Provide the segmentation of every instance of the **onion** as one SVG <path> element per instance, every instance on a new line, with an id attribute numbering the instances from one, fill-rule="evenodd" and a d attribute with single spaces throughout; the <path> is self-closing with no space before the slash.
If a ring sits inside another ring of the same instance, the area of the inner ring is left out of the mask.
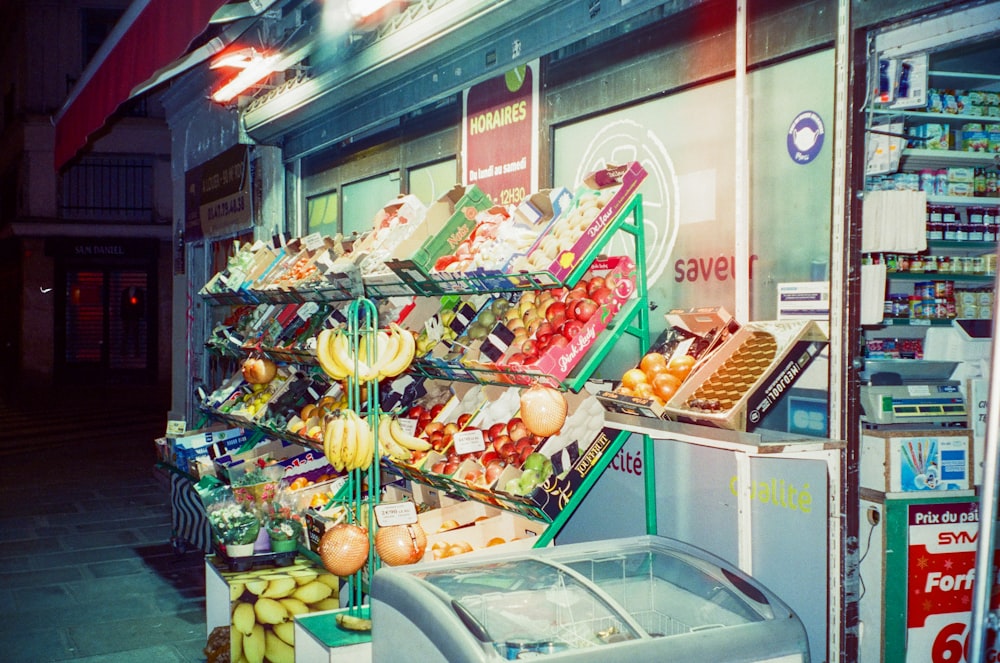
<path id="1" fill-rule="evenodd" d="M 275 363 L 269 359 L 257 357 L 249 357 L 244 361 L 241 371 L 244 379 L 251 384 L 268 384 L 275 376 L 277 371 L 277 367 Z"/>
<path id="2" fill-rule="evenodd" d="M 544 437 L 557 433 L 562 427 L 566 419 L 568 405 L 564 395 L 558 390 L 550 387 L 535 385 L 521 392 L 520 401 L 520 416 L 528 430 L 533 434 Z"/>
<path id="3" fill-rule="evenodd" d="M 325 568 L 335 575 L 342 577 L 349 576 L 355 573 L 363 567 L 367 561 L 370 545 L 367 530 L 355 524 L 340 523 L 327 530 L 320 539 L 319 554 Z"/>
<path id="4" fill-rule="evenodd" d="M 378 528 L 375 539 L 375 548 L 382 561 L 391 566 L 412 564 L 421 560 L 426 549 L 427 539 L 424 528 L 418 523 L 403 525 L 395 525 Z"/>

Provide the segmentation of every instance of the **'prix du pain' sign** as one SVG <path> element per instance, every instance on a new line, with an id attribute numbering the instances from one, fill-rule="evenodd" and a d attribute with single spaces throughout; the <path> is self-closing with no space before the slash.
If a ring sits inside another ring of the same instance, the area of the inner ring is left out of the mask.
<path id="1" fill-rule="evenodd" d="M 463 123 L 464 184 L 476 184 L 497 204 L 517 204 L 537 188 L 537 156 L 538 98 L 537 63 L 530 63 L 467 89 L 464 96 Z"/>
<path id="2" fill-rule="evenodd" d="M 910 504 L 908 511 L 907 637 L 906 662 L 959 663 L 967 660 L 968 630 L 972 607 L 971 600 L 975 578 L 976 544 L 979 533 L 978 503 L 955 503 Z M 994 585 L 990 609 L 996 610 L 1000 601 L 1000 594 Z M 984 660 L 994 660 L 997 653 L 995 642 Z"/>

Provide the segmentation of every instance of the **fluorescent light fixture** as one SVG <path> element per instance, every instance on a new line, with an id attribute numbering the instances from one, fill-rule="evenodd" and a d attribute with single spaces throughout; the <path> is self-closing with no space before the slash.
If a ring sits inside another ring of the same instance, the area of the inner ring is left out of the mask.
<path id="1" fill-rule="evenodd" d="M 226 67 L 243 69 L 237 75 L 212 94 L 212 100 L 218 103 L 227 103 L 247 89 L 261 82 L 276 70 L 276 64 L 279 59 L 279 54 L 263 55 L 251 47 L 228 53 L 212 62 L 210 68 L 214 69 Z"/>
<path id="2" fill-rule="evenodd" d="M 398 1 L 396 0 L 347 0 L 347 9 L 349 14 L 353 17 L 360 20 L 371 16 L 390 4 Z"/>

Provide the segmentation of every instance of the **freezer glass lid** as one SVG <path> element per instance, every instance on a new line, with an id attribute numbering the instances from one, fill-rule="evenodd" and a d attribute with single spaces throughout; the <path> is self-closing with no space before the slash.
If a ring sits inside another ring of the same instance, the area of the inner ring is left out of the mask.
<path id="1" fill-rule="evenodd" d="M 482 640 L 500 644 L 512 641 L 544 642 L 561 650 L 606 645 L 635 639 L 669 637 L 709 629 L 723 629 L 775 618 L 767 597 L 742 575 L 676 550 L 641 547 L 600 552 L 588 549 L 585 554 L 561 555 L 558 548 L 548 550 L 544 556 L 463 565 L 445 570 L 418 573 L 421 578 L 446 594 L 461 619 Z"/>
<path id="2" fill-rule="evenodd" d="M 420 574 L 422 579 L 452 597 L 452 605 L 467 626 L 485 641 L 492 641 L 501 649 L 514 643 L 529 643 L 555 651 L 603 645 L 642 637 L 641 631 L 633 621 L 573 571 L 536 559 L 521 559 Z"/>

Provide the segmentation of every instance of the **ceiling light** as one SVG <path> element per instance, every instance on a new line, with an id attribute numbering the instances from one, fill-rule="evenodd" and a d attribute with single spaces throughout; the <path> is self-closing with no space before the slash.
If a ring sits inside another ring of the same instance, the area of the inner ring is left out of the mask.
<path id="1" fill-rule="evenodd" d="M 279 54 L 263 55 L 251 47 L 229 52 L 212 62 L 211 68 L 237 68 L 243 70 L 212 94 L 212 99 L 218 103 L 227 103 L 247 89 L 259 83 L 276 71 L 276 64 L 279 59 Z"/>

